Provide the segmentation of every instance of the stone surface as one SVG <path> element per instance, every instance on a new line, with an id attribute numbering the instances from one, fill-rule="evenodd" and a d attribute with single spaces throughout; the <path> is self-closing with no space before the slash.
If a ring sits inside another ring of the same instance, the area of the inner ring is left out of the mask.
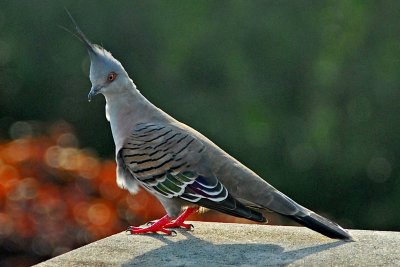
<path id="1" fill-rule="evenodd" d="M 400 232 L 392 232 L 355 230 L 350 231 L 355 238 L 357 242 L 344 242 L 330 239 L 303 227 L 233 224 L 192 222 L 196 228 L 192 231 L 178 230 L 176 236 L 154 235 L 131 235 L 123 232 L 98 241 L 59 256 L 37 265 L 42 267 L 49 266 L 400 266 Z"/>

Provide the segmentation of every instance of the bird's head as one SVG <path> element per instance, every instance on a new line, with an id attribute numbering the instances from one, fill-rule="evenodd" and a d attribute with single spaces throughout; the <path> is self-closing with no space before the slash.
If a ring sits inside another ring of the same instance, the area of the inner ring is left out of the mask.
<path id="1" fill-rule="evenodd" d="M 87 49 L 89 54 L 91 63 L 90 66 L 90 75 L 89 75 L 92 86 L 87 98 L 90 102 L 92 97 L 100 93 L 106 96 L 110 96 L 123 93 L 123 90 L 127 90 L 127 83 L 131 80 L 120 62 L 112 56 L 112 54 L 101 46 L 96 44 L 92 44 L 86 36 L 81 30 L 69 12 L 67 12 L 75 26 L 76 32 L 75 36 L 83 42 Z"/>
<path id="2" fill-rule="evenodd" d="M 92 97 L 100 93 L 106 96 L 109 96 L 117 94 L 122 94 L 124 90 L 127 90 L 126 84 L 129 80 L 129 76 L 119 61 L 114 58 L 110 53 L 100 46 L 96 45 L 93 45 L 88 49 L 89 53 L 91 62 L 90 69 L 90 80 L 92 84 L 91 90 L 88 95 L 88 100 L 90 101 Z"/>

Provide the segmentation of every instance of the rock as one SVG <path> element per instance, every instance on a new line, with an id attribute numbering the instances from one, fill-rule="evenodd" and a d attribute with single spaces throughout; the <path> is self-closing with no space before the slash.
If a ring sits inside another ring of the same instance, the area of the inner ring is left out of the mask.
<path id="1" fill-rule="evenodd" d="M 192 231 L 177 230 L 177 236 L 171 236 L 151 234 L 145 235 L 133 235 L 123 232 L 92 243 L 36 265 L 41 267 L 52 266 L 194 266 L 327 266 L 400 266 L 400 232 L 392 232 L 356 230 L 350 230 L 356 241 L 352 242 L 345 242 L 327 238 L 304 227 L 217 223 L 201 222 L 192 222 L 196 228 Z"/>

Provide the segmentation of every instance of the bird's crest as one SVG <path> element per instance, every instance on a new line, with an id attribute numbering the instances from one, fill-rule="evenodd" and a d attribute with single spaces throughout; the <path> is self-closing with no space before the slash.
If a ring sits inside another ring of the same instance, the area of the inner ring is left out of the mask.
<path id="1" fill-rule="evenodd" d="M 60 27 L 68 32 L 74 36 L 78 39 L 85 45 L 88 50 L 91 60 L 99 60 L 103 62 L 108 62 L 108 65 L 113 64 L 121 65 L 120 64 L 120 62 L 113 57 L 112 54 L 101 46 L 97 44 L 93 44 L 86 36 L 82 31 L 73 17 L 66 7 L 65 10 L 75 27 L 75 31 L 72 31 L 65 27 L 61 26 Z"/>
<path id="2" fill-rule="evenodd" d="M 60 27 L 62 28 L 77 38 L 83 43 L 84 43 L 88 50 L 95 53 L 95 47 L 100 48 L 96 45 L 92 44 L 92 43 L 86 36 L 82 31 L 71 14 L 66 7 L 65 10 L 75 27 L 76 33 L 73 32 L 66 28 L 62 26 Z"/>

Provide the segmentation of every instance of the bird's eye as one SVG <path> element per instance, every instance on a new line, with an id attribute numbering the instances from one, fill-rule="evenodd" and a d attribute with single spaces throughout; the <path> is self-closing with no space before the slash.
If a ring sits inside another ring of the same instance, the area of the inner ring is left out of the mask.
<path id="1" fill-rule="evenodd" d="M 116 79 L 117 75 L 115 72 L 112 72 L 108 74 L 107 81 L 110 82 L 114 81 Z"/>

